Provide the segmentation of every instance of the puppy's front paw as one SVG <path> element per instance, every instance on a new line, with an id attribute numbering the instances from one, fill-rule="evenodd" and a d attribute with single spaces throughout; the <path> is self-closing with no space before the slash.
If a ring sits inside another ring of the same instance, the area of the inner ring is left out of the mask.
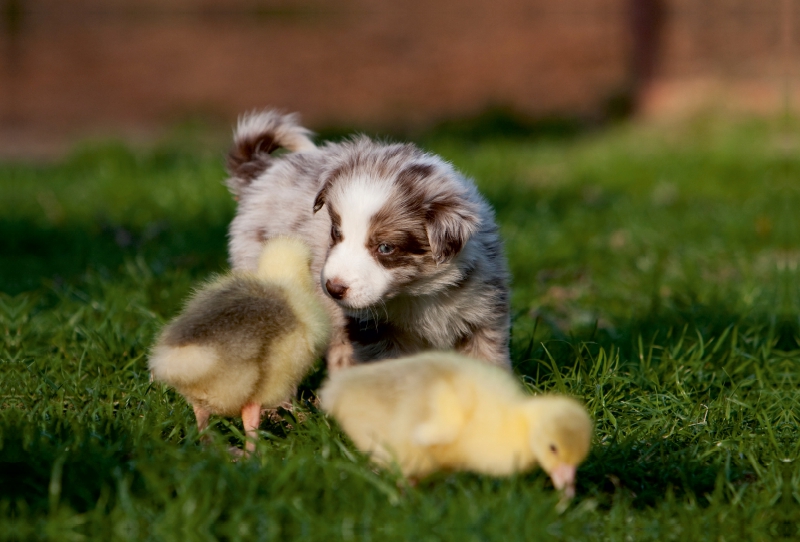
<path id="1" fill-rule="evenodd" d="M 339 370 L 347 368 L 354 365 L 354 358 L 352 345 L 348 343 L 338 343 L 330 346 L 326 354 L 326 359 L 328 371 L 331 374 Z"/>

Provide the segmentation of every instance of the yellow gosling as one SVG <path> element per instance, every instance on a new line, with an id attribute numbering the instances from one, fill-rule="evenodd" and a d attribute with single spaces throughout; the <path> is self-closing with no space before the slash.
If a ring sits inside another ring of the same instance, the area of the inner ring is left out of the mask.
<path id="1" fill-rule="evenodd" d="M 292 238 L 275 238 L 265 243 L 256 274 L 231 273 L 204 285 L 190 298 L 181 314 L 165 326 L 151 352 L 149 366 L 155 379 L 173 386 L 193 406 L 199 430 L 205 430 L 210 414 L 233 416 L 241 414 L 247 438 L 245 453 L 254 451 L 262 407 L 272 408 L 290 400 L 300 382 L 327 345 L 331 327 L 328 316 L 318 299 L 310 269 L 311 259 L 310 249 L 300 241 Z"/>
<path id="2" fill-rule="evenodd" d="M 336 419 L 358 448 L 369 454 L 374 461 L 384 464 L 396 462 L 408 478 L 420 478 L 438 470 L 466 470 L 499 476 L 527 470 L 538 465 L 549 474 L 556 488 L 563 489 L 566 496 L 573 497 L 577 466 L 588 456 L 593 425 L 584 407 L 572 398 L 554 395 L 532 396 L 525 394 L 515 377 L 504 370 L 454 353 L 428 352 L 410 357 L 359 366 L 333 374 L 320 391 L 321 407 Z"/>

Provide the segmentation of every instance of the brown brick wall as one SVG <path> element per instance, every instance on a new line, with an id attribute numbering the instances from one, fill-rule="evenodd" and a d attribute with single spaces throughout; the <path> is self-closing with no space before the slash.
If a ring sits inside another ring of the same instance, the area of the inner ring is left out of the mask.
<path id="1" fill-rule="evenodd" d="M 0 95 L 0 129 L 24 131 L 44 126 L 57 133 L 77 133 L 106 128 L 145 129 L 197 113 L 230 119 L 247 109 L 271 105 L 301 111 L 308 122 L 374 126 L 418 125 L 449 117 L 473 114 L 491 105 L 505 104 L 533 115 L 593 111 L 622 84 L 626 69 L 624 3 L 618 0 L 551 2 L 547 1 L 433 2 L 423 0 L 383 1 L 372 4 L 349 1 L 293 7 L 266 5 L 260 11 L 249 5 L 219 2 L 143 5 L 134 10 L 124 3 L 84 2 L 72 5 L 40 0 L 17 0 L 26 9 L 12 38 L 6 31 L 3 41 Z"/>
<path id="2" fill-rule="evenodd" d="M 655 78 L 650 88 L 644 90 L 643 102 L 645 113 L 661 116 L 691 112 L 699 108 L 714 107 L 766 114 L 779 113 L 787 102 L 794 110 L 800 96 L 796 83 L 797 68 L 800 59 L 800 4 L 794 0 L 664 0 L 665 14 Z"/>
<path id="3" fill-rule="evenodd" d="M 204 115 L 228 122 L 243 110 L 270 105 L 300 111 L 311 125 L 338 123 L 370 127 L 421 126 L 441 119 L 474 114 L 491 105 L 504 105 L 532 115 L 597 113 L 611 96 L 640 84 L 643 111 L 656 114 L 726 93 L 747 105 L 748 100 L 768 112 L 776 107 L 786 80 L 787 56 L 796 45 L 800 16 L 792 0 L 577 0 L 496 0 L 492 2 L 411 0 L 272 1 L 218 0 L 79 0 L 0 0 L 6 3 L 5 20 L 0 38 L 0 152 L 27 139 L 76 137 L 100 131 L 145 134 L 189 115 Z M 634 45 L 653 49 L 637 56 Z"/>

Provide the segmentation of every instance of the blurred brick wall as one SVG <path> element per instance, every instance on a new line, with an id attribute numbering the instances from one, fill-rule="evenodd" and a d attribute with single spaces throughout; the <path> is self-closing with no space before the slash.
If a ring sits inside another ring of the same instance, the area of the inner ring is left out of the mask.
<path id="1" fill-rule="evenodd" d="M 649 115 L 685 109 L 726 92 L 769 113 L 781 100 L 800 10 L 792 12 L 793 0 L 526 0 L 465 1 L 451 0 L 126 0 L 0 0 L 5 7 L 0 46 L 0 151 L 50 139 L 56 141 L 98 133 L 146 134 L 192 115 L 202 115 L 228 123 L 244 110 L 271 105 L 301 112 L 310 125 L 340 124 L 370 127 L 423 126 L 441 119 L 475 114 L 489 106 L 504 105 L 534 116 L 558 114 L 596 115 L 611 97 L 625 91 L 636 90 L 642 110 Z"/>
<path id="2" fill-rule="evenodd" d="M 646 114 L 662 116 L 689 113 L 707 107 L 769 115 L 779 113 L 787 106 L 796 113 L 800 97 L 796 83 L 800 59 L 800 4 L 795 0 L 663 0 L 664 14 L 655 76 L 646 89 L 642 89 L 643 110 Z"/>
<path id="3" fill-rule="evenodd" d="M 15 0 L 23 11 L 11 32 L 4 32 L 0 57 L 0 130 L 26 133 L 46 127 L 51 134 L 77 135 L 98 130 L 143 130 L 197 113 L 230 120 L 242 111 L 268 105 L 299 111 L 310 125 L 335 124 L 382 127 L 423 125 L 444 118 L 474 114 L 499 103 L 535 115 L 555 113 L 591 113 L 620 88 L 626 73 L 626 36 L 623 0 L 567 0 L 563 2 L 506 0 L 480 2 L 411 0 L 370 2 L 346 1 L 291 4 L 232 2 L 146 2 Z"/>

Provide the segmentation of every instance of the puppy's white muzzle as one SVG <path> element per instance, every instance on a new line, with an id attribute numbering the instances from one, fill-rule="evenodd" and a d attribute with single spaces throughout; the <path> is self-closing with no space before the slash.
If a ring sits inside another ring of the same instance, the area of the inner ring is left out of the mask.
<path id="1" fill-rule="evenodd" d="M 359 309 L 366 308 L 378 303 L 384 296 L 391 283 L 391 277 L 388 271 L 379 264 L 362 244 L 345 240 L 331 249 L 326 262 L 322 269 L 321 282 L 326 292 L 331 297 L 339 304 L 346 308 Z"/>

